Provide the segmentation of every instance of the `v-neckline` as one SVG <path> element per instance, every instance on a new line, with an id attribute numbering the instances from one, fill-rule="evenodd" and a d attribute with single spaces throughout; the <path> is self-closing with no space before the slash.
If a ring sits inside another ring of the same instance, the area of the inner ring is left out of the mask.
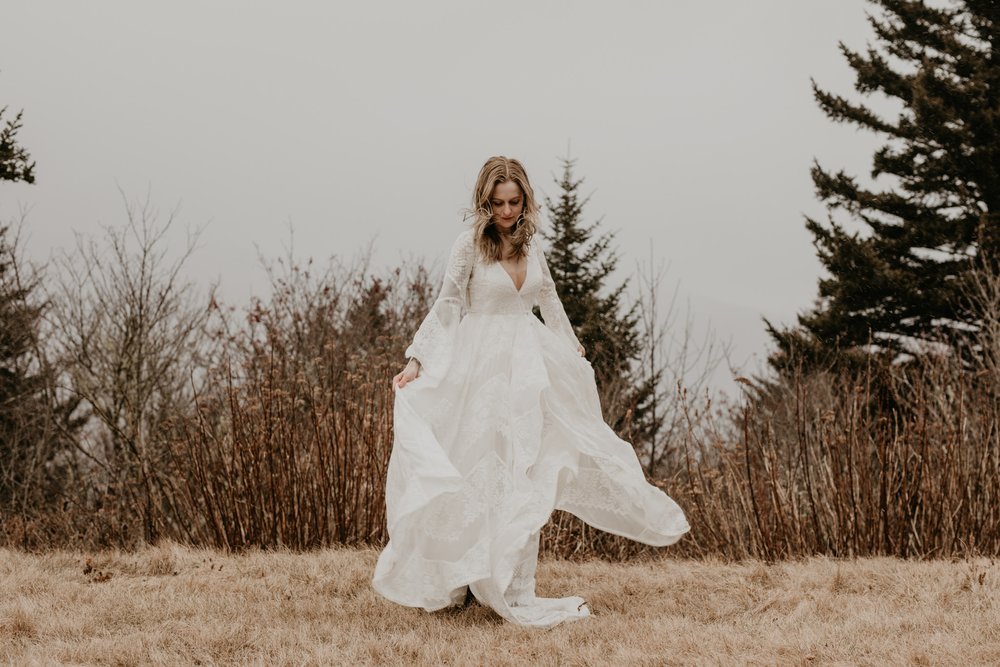
<path id="1" fill-rule="evenodd" d="M 526 256 L 527 264 L 526 262 L 524 280 L 519 288 L 517 286 L 513 276 L 506 270 L 501 262 L 497 261 L 496 263 L 499 268 L 507 277 L 510 284 L 518 295 L 520 295 L 522 290 L 528 279 L 528 272 L 530 268 L 530 259 Z"/>

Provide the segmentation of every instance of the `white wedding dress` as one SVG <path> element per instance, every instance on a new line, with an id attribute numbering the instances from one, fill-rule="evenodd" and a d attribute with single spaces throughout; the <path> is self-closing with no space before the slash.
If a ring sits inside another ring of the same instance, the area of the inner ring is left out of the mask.
<path id="1" fill-rule="evenodd" d="M 534 574 L 541 530 L 555 508 L 568 511 L 596 528 L 658 547 L 674 543 L 690 528 L 682 511 L 665 493 L 647 482 L 632 446 L 618 437 L 603 419 L 592 367 L 577 351 L 578 342 L 563 309 L 541 250 L 531 242 L 526 277 L 520 291 L 501 264 L 483 262 L 474 248 L 472 229 L 460 234 L 451 251 L 442 290 L 405 353 L 421 362 L 420 376 L 395 393 L 393 446 L 387 472 L 386 495 L 389 542 L 378 558 L 372 585 L 381 595 L 395 602 L 432 611 L 463 602 L 468 586 L 477 599 L 511 622 L 544 627 L 590 615 L 582 597 L 536 598 Z M 544 325 L 531 311 L 538 304 Z"/>

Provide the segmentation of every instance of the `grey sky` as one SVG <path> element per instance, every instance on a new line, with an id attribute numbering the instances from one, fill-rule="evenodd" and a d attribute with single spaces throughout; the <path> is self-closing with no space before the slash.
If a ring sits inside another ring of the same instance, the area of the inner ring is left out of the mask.
<path id="1" fill-rule="evenodd" d="M 4 8 L 5 36 L 0 45 L 0 104 L 26 113 L 21 138 L 38 164 L 36 185 L 0 185 L 0 218 L 9 219 L 29 205 L 30 252 L 39 259 L 72 244 L 72 230 L 92 233 L 125 217 L 118 185 L 133 199 L 147 192 L 164 216 L 180 202 L 179 247 L 184 227 L 209 223 L 190 267 L 198 283 L 221 279 L 226 300 L 239 304 L 265 288 L 254 244 L 272 257 L 280 253 L 292 222 L 299 255 L 353 254 L 377 233 L 376 262 L 385 266 L 411 255 L 440 260 L 461 228 L 461 213 L 480 165 L 491 154 L 519 157 L 539 191 L 556 194 L 552 175 L 569 143 L 590 200 L 585 213 L 615 231 L 625 272 L 653 249 L 670 263 L 666 289 L 679 280 L 701 326 L 708 322 L 735 345 L 736 362 L 765 354 L 761 314 L 787 323 L 812 302 L 820 269 L 801 215 L 824 216 L 807 173 L 813 157 L 830 167 L 866 174 L 875 138 L 829 122 L 813 103 L 809 81 L 849 94 L 853 78 L 836 45 L 839 39 L 858 49 L 871 39 L 863 0 L 730 0 L 713 2 L 428 2 L 424 3 L 254 2 L 15 2 Z M 732 389 L 725 376 L 716 385 Z"/>

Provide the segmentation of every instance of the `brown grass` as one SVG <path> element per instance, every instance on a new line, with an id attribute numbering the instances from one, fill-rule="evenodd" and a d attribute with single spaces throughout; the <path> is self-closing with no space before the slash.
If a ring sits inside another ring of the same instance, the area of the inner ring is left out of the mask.
<path id="1" fill-rule="evenodd" d="M 712 561 L 663 560 L 626 564 L 542 560 L 538 574 L 540 595 L 580 594 L 587 599 L 595 616 L 548 630 L 532 630 L 504 623 L 490 610 L 477 605 L 430 614 L 384 601 L 369 585 L 376 550 L 330 549 L 306 553 L 248 551 L 237 556 L 165 543 L 136 552 L 53 552 L 34 554 L 0 549 L 0 663 L 11 664 L 569 664 L 1000 664 L 1000 565 L 989 559 L 918 561 L 878 558 L 844 561 L 816 558 L 769 565 L 756 561 L 728 564 Z"/>

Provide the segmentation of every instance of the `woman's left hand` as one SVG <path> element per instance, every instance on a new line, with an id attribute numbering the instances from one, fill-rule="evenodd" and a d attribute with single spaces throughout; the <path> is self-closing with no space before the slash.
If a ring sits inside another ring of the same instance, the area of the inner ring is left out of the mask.
<path id="1" fill-rule="evenodd" d="M 578 351 L 581 357 L 585 356 L 585 350 L 584 346 L 581 344 L 579 345 L 578 346 Z"/>

